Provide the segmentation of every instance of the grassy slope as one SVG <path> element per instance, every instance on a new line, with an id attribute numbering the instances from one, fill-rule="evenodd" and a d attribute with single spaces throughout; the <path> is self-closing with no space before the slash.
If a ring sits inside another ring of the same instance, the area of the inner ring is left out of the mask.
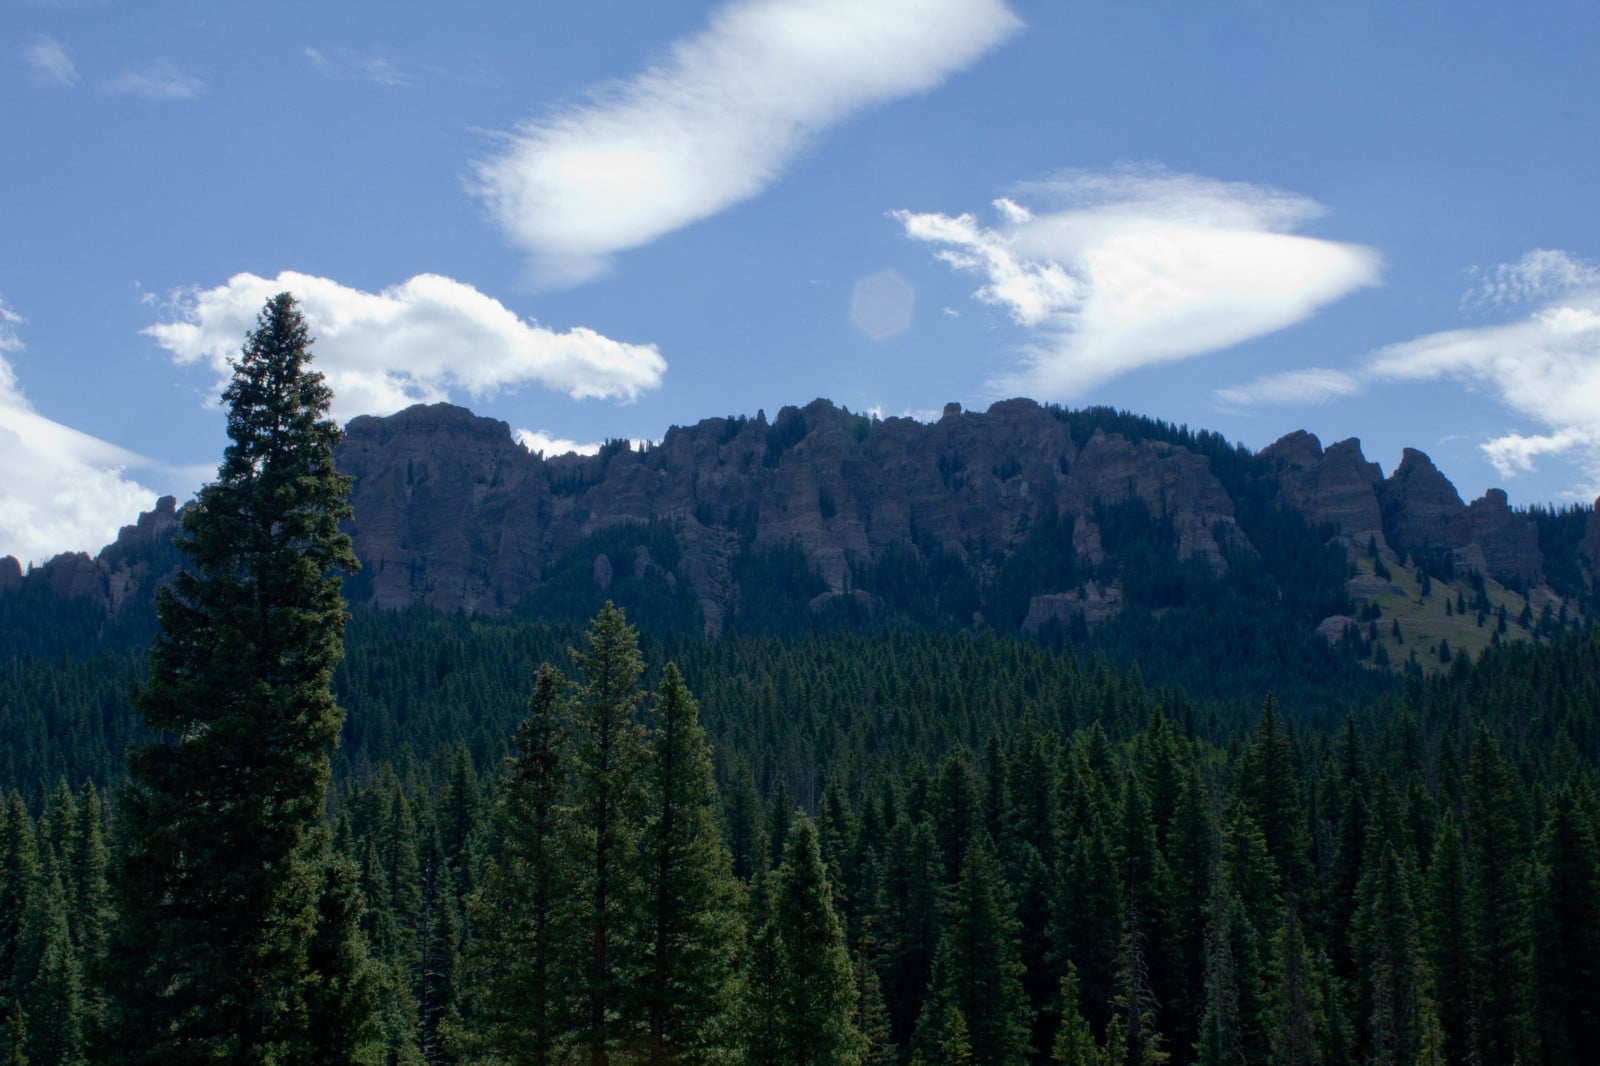
<path id="1" fill-rule="evenodd" d="M 1476 595 L 1463 577 L 1451 582 L 1432 580 L 1430 595 L 1424 599 L 1418 575 L 1398 565 L 1389 565 L 1391 592 L 1359 598 L 1378 605 L 1382 613 L 1375 623 L 1380 645 L 1385 646 L 1392 667 L 1401 668 L 1414 653 L 1423 669 L 1432 672 L 1440 669 L 1439 649 L 1441 640 L 1447 641 L 1453 657 L 1466 651 L 1475 659 L 1491 642 L 1498 629 L 1497 615 L 1503 605 L 1509 622 L 1500 640 L 1531 640 L 1534 634 L 1517 623 L 1526 603 L 1522 596 L 1487 578 L 1485 591 L 1493 609 L 1480 625 L 1477 612 L 1454 613 L 1459 596 L 1470 604 Z M 1371 577 L 1374 573 L 1374 560 L 1364 554 L 1357 561 L 1361 574 Z M 1393 621 L 1400 623 L 1401 640 L 1393 638 Z M 1363 634 L 1371 636 L 1368 623 L 1362 623 Z"/>

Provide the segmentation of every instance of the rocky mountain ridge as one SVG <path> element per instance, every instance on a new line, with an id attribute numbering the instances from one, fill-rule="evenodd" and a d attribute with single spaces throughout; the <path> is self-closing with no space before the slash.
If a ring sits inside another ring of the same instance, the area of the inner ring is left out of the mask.
<path id="1" fill-rule="evenodd" d="M 723 632 L 739 596 L 739 560 L 797 548 L 815 576 L 814 611 L 837 599 L 874 603 L 861 574 L 887 557 L 958 559 L 981 589 L 1045 526 L 1071 535 L 1057 550 L 1072 557 L 1071 577 L 1039 578 L 1015 624 L 1031 629 L 1080 614 L 1091 624 L 1123 608 L 1116 565 L 1127 548 L 1129 513 L 1167 540 L 1178 561 L 1220 580 L 1261 555 L 1241 516 L 1261 535 L 1263 507 L 1293 510 L 1319 538 L 1338 538 L 1352 558 L 1374 546 L 1393 564 L 1426 556 L 1527 589 L 1547 583 L 1557 560 L 1547 560 L 1534 514 L 1512 510 L 1500 489 L 1467 504 L 1423 452 L 1410 449 L 1388 478 L 1352 438 L 1324 447 L 1311 433 L 1294 432 L 1254 455 L 1215 437 L 1107 410 L 1073 412 L 1017 398 L 971 413 L 952 403 L 935 423 L 867 419 L 821 400 L 765 418 L 715 418 L 668 430 L 660 444 L 642 449 L 614 441 L 594 456 L 529 454 L 505 424 L 444 403 L 351 421 L 339 453 L 339 467 L 354 478 L 352 534 L 365 571 L 347 590 L 357 606 L 392 608 L 420 602 L 447 611 L 503 615 L 549 580 L 599 534 L 631 522 L 667 527 L 679 548 L 676 560 L 657 559 L 645 545 L 576 560 L 602 589 L 622 576 L 656 574 L 674 588 L 686 582 L 709 633 Z M 88 598 L 110 613 L 151 587 L 172 564 L 157 550 L 177 527 L 177 502 L 167 497 L 99 555 L 65 554 L 24 575 L 14 559 L 0 560 L 0 594 L 39 582 L 60 596 Z M 1560 560 L 1562 573 L 1578 572 L 1591 587 L 1600 557 L 1600 520 L 1589 510 L 1575 558 Z M 986 622 L 981 610 L 959 624 Z"/>

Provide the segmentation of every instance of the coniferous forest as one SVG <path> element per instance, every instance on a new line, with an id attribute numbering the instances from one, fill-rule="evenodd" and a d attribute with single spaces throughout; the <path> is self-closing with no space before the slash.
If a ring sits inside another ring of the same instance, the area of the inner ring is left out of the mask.
<path id="1" fill-rule="evenodd" d="M 1219 692 L 1215 677 L 1145 679 L 1138 661 L 996 634 L 904 626 L 711 639 L 637 629 L 610 603 L 583 625 L 399 611 L 347 615 L 340 585 L 358 565 L 341 531 L 349 487 L 333 468 L 328 389 L 311 369 L 304 321 L 287 294 L 267 303 L 225 394 L 230 442 L 215 480 L 183 515 L 183 572 L 161 596 L 153 643 L 69 634 L 0 662 L 0 1059 L 7 1063 L 741 1063 L 942 1066 L 1591 1062 L 1600 1044 L 1600 639 L 1589 629 L 1456 657 L 1442 674 L 1355 675 L 1342 692 L 1309 674 L 1317 664 L 1246 643 L 1233 651 L 1281 673 L 1269 690 Z"/>

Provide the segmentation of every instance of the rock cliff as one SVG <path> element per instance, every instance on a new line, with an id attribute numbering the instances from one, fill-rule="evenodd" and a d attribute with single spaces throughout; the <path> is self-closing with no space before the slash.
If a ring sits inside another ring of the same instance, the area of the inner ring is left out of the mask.
<path id="1" fill-rule="evenodd" d="M 1127 532 L 1100 528 L 1110 507 L 1134 500 L 1170 541 L 1175 556 L 1219 577 L 1256 554 L 1219 469 L 1238 487 L 1242 462 L 1279 502 L 1360 552 L 1376 537 L 1386 551 L 1448 551 L 1462 567 L 1537 584 L 1543 569 L 1536 527 L 1495 489 L 1469 507 L 1424 454 L 1410 449 L 1387 480 L 1352 439 L 1324 447 L 1309 433 L 1292 433 L 1254 456 L 1215 449 L 1201 436 L 1113 412 L 1067 412 L 1019 398 L 970 413 L 953 404 L 931 425 L 904 419 L 870 420 L 821 400 L 765 418 L 716 418 L 668 430 L 660 444 L 640 449 L 615 441 L 593 456 L 531 454 L 513 439 L 509 426 L 450 405 L 416 406 L 386 418 L 358 417 L 348 425 L 338 463 L 354 480 L 352 534 L 365 571 L 348 589 L 357 606 L 389 608 L 420 602 L 448 611 L 502 614 L 543 583 L 586 540 L 620 523 L 666 523 L 681 550 L 668 578 L 688 582 L 709 631 L 719 632 L 738 593 L 738 559 L 798 546 L 826 592 L 807 594 L 815 611 L 835 601 L 863 602 L 854 574 L 894 550 L 925 560 L 939 553 L 959 559 L 982 586 L 1045 524 L 1068 531 L 1076 577 L 1040 578 L 1022 623 L 1032 629 L 1079 612 L 1092 624 L 1121 608 L 1121 591 L 1104 585 L 1104 565 Z M 14 560 L 0 560 L 0 594 L 36 580 L 63 596 L 90 598 L 109 612 L 152 589 L 178 558 L 166 544 L 178 523 L 177 503 L 168 497 L 96 558 L 65 554 L 24 576 Z M 657 565 L 641 547 L 632 556 L 584 558 L 585 574 L 604 587 L 625 574 L 642 575 Z M 1591 574 L 1600 562 L 1600 524 L 1591 519 L 1583 547 Z"/>
<path id="2" fill-rule="evenodd" d="M 1492 489 L 1468 506 L 1424 452 L 1405 448 L 1400 466 L 1385 480 L 1378 465 L 1364 459 L 1357 439 L 1344 440 L 1323 451 L 1316 437 L 1299 430 L 1270 445 L 1260 454 L 1278 469 L 1282 501 L 1300 510 L 1312 524 L 1328 524 L 1356 551 L 1364 550 L 1374 537 L 1391 560 L 1400 552 L 1449 553 L 1457 568 L 1536 585 L 1543 577 L 1544 562 L 1535 525 L 1528 515 L 1511 510 L 1504 490 Z M 1588 540 L 1594 542 L 1595 558 L 1600 561 L 1600 525 L 1591 517 Z"/>

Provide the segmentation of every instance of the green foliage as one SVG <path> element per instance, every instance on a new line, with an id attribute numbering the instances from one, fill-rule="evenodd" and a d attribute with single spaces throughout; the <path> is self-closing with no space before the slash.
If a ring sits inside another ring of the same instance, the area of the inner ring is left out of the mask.
<path id="1" fill-rule="evenodd" d="M 944 1045 L 953 1020 L 959 1018 L 973 1061 L 1008 1066 L 1026 1061 L 1030 1019 L 1022 987 L 1023 967 L 1020 957 L 1016 917 L 991 848 L 985 838 L 967 851 L 939 945 L 923 1015 L 924 1045 Z"/>
<path id="2" fill-rule="evenodd" d="M 563 802 L 567 794 L 566 706 L 568 683 L 558 670 L 547 664 L 538 671 L 527 705 L 529 713 L 516 732 L 516 755 L 507 761 L 496 814 L 500 852 L 487 866 L 480 891 L 469 901 L 468 912 L 477 932 L 465 963 L 467 980 L 476 992 L 461 1040 L 463 1051 L 494 1056 L 498 1061 L 544 1066 L 559 1060 L 562 1036 L 573 1026 L 576 1015 L 575 990 L 567 978 L 578 966 L 569 946 L 576 917 L 565 888 L 573 871 L 560 847 Z"/>
<path id="3" fill-rule="evenodd" d="M 1525 805 L 1520 787 L 1486 728 L 1480 725 L 1474 737 L 1466 806 L 1466 826 L 1473 871 L 1469 884 L 1472 944 L 1471 987 L 1475 1005 L 1474 1041 L 1480 1061 L 1510 1061 L 1525 1036 L 1529 921 L 1523 896 L 1528 852 Z"/>
<path id="4" fill-rule="evenodd" d="M 647 771 L 649 810 L 641 843 L 645 890 L 649 903 L 646 931 L 651 941 L 641 979 L 648 982 L 646 1001 L 651 1063 L 708 1060 L 732 1043 L 727 1023 L 732 996 L 737 944 L 741 939 L 737 888 L 715 815 L 716 795 L 710 755 L 698 718 L 698 709 L 675 665 L 667 665 L 655 702 Z"/>
<path id="5" fill-rule="evenodd" d="M 1073 574 L 1069 531 L 1035 524 L 1040 570 L 998 578 L 982 545 L 967 559 L 908 545 L 897 562 L 853 575 L 885 602 L 870 618 L 792 610 L 820 581 L 797 549 L 744 556 L 753 588 L 767 591 L 718 642 L 671 621 L 641 643 L 619 609 L 602 608 L 586 638 L 564 624 L 445 617 L 425 610 L 362 614 L 350 623 L 337 690 L 350 711 L 331 774 L 336 786 L 303 831 L 316 848 L 293 889 L 309 978 L 289 997 L 300 1031 L 333 1034 L 367 1060 L 399 1063 L 608 1061 L 1131 1062 L 1580 1061 L 1596 1034 L 1596 780 L 1600 757 L 1600 639 L 1564 631 L 1476 658 L 1457 649 L 1446 673 L 1396 681 L 1278 632 L 1327 589 L 1307 532 L 1283 523 L 1283 555 L 1315 570 L 1302 585 L 1256 573 L 1192 574 L 1159 546 L 1163 519 L 1140 502 L 1103 508 L 1115 566 L 1146 565 L 1144 597 L 1163 611 L 1134 607 L 1069 652 L 969 628 L 972 612 Z M 105 805 L 81 780 L 115 781 L 125 738 L 179 748 L 180 737 L 138 731 L 119 689 L 143 675 L 129 656 L 76 657 L 62 644 L 58 658 L 0 662 L 1 770 L 16 790 L 0 813 L 0 1053 L 65 1061 L 121 1029 L 130 909 L 108 910 L 108 868 L 123 899 L 128 866 L 110 860 Z M 618 592 L 641 545 L 662 574 L 675 572 L 670 530 L 633 526 L 573 552 L 571 604 L 595 603 L 594 555 L 607 554 Z M 1217 475 L 1270 500 L 1254 462 L 1220 446 L 1206 453 Z M 577 686 L 552 666 L 579 642 Z M 311 1049 L 296 1061 L 340 1061 Z"/>
<path id="6" fill-rule="evenodd" d="M 678 524 L 625 522 L 602 529 L 584 538 L 546 568 L 540 585 L 524 596 L 513 611 L 513 618 L 580 625 L 597 615 L 606 602 L 613 602 L 626 612 L 635 624 L 655 634 L 698 634 L 705 624 L 688 577 L 681 569 L 682 555 Z M 597 559 L 603 556 L 612 576 L 603 588 L 596 576 Z"/>
<path id="7" fill-rule="evenodd" d="M 130 783 L 120 799 L 123 852 L 114 886 L 120 914 L 109 954 L 109 1042 L 125 1061 L 178 1063 L 225 1059 L 255 1063 L 348 1060 L 360 1054 L 359 1027 L 315 1032 L 314 986 L 359 980 L 354 973 L 314 973 L 307 962 L 310 945 L 331 933 L 322 926 L 326 840 L 321 823 L 331 749 L 343 719 L 329 686 L 340 656 L 345 609 L 337 572 L 358 567 L 339 522 L 349 516 L 349 481 L 335 471 L 332 451 L 340 430 L 325 417 L 331 396 L 320 375 L 308 370 L 308 333 L 291 296 L 282 293 L 266 303 L 222 397 L 228 404 L 228 445 L 216 479 L 183 514 L 182 548 L 189 563 L 157 601 L 162 632 L 150 652 L 149 680 L 137 695 L 137 712 L 158 738 L 129 754 Z"/>
<path id="8" fill-rule="evenodd" d="M 803 1066 L 855 1066 L 865 1054 L 867 1044 L 854 1023 L 856 994 L 842 928 L 835 912 L 814 824 L 804 815 L 797 819 L 790 833 L 784 863 L 780 869 L 773 920 L 777 932 L 782 980 L 778 1009 L 779 1056 L 772 1060 Z"/>

